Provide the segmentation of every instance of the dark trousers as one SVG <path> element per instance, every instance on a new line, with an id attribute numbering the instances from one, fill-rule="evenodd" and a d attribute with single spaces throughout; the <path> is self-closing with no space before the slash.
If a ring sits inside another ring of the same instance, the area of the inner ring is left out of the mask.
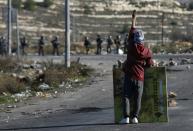
<path id="1" fill-rule="evenodd" d="M 111 53 L 111 45 L 107 45 L 107 53 Z"/>
<path id="2" fill-rule="evenodd" d="M 86 54 L 88 54 L 90 49 L 89 46 L 85 46 Z"/>
<path id="3" fill-rule="evenodd" d="M 21 49 L 21 53 L 23 54 L 20 55 L 26 55 L 25 48 L 26 47 L 22 47 Z"/>
<path id="4" fill-rule="evenodd" d="M 58 47 L 53 47 L 53 55 L 57 54 L 59 57 L 59 51 Z"/>
<path id="5" fill-rule="evenodd" d="M 101 54 L 101 49 L 102 49 L 101 45 L 97 45 L 97 50 L 96 54 Z"/>
<path id="6" fill-rule="evenodd" d="M 116 53 L 119 54 L 119 52 L 120 46 L 118 45 L 116 45 Z"/>
<path id="7" fill-rule="evenodd" d="M 40 57 L 40 55 L 44 56 L 44 48 L 41 46 L 39 46 L 39 50 L 38 51 Z"/>
<path id="8" fill-rule="evenodd" d="M 124 84 L 123 99 L 123 107 L 124 117 L 138 117 L 139 115 L 139 114 L 141 107 L 141 100 L 143 92 L 143 81 L 135 80 L 131 79 L 130 80 L 126 74 L 125 76 Z M 133 97 L 133 112 L 131 112 L 130 108 L 130 104 Z"/>

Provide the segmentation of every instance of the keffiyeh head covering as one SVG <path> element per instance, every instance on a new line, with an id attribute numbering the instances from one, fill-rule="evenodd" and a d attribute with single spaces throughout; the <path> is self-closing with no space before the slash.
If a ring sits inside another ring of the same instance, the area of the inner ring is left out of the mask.
<path id="1" fill-rule="evenodd" d="M 133 33 L 133 42 L 136 44 L 142 44 L 144 41 L 144 35 L 142 31 L 142 30 L 135 29 Z"/>

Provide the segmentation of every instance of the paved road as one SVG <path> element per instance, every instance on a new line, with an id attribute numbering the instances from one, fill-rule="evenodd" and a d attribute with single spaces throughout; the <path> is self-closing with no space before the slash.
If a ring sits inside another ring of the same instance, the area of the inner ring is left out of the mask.
<path id="1" fill-rule="evenodd" d="M 114 119 L 113 114 L 113 91 L 111 67 L 118 59 L 125 59 L 125 56 L 115 56 L 111 55 L 109 56 L 81 56 L 81 62 L 89 65 L 96 68 L 97 70 L 101 72 L 101 76 L 97 78 L 95 82 L 91 85 L 86 85 L 86 87 L 80 90 L 69 97 L 67 97 L 62 106 L 63 110 L 44 116 L 37 118 L 29 118 L 25 117 L 21 119 L 17 120 L 9 121 L 9 123 L 0 123 L 0 130 L 19 130 L 52 131 L 123 131 L 127 130 L 138 131 L 173 131 L 171 130 L 180 131 L 193 131 L 193 80 L 192 82 L 193 75 L 193 66 L 189 71 L 171 72 L 167 74 L 168 80 L 168 91 L 175 91 L 178 95 L 178 103 L 177 107 L 169 108 L 169 119 L 170 119 L 168 123 L 144 123 L 136 125 L 128 124 L 130 125 L 115 125 L 113 122 Z M 78 56 L 73 56 L 73 59 L 76 60 Z M 167 59 L 167 56 L 163 57 Z M 58 58 L 59 61 L 62 58 Z M 50 59 L 54 57 L 50 57 Z"/>
<path id="2" fill-rule="evenodd" d="M 153 57 L 156 58 L 162 59 L 175 58 L 173 59 L 177 58 L 175 59 L 182 58 L 189 58 L 193 59 L 193 54 L 154 54 Z M 106 57 L 117 58 L 126 57 L 126 55 L 122 55 L 112 54 L 97 56 L 99 55 L 89 55 L 89 56 L 82 54 L 78 55 L 71 55 L 72 58 L 76 57 L 74 58 L 76 58 L 80 56 L 81 57 L 90 59 L 91 56 L 95 58 L 99 58 L 103 57 L 108 58 Z M 41 58 L 39 59 L 43 58 L 41 59 L 45 58 L 43 59 L 47 58 L 45 59 L 49 58 L 47 59 L 54 58 L 58 58 L 60 59 L 65 57 L 63 56 L 45 56 L 41 57 L 40 55 L 40 57 L 36 55 L 30 55 L 28 56 L 24 56 L 24 58 L 34 58 L 36 59 Z"/>

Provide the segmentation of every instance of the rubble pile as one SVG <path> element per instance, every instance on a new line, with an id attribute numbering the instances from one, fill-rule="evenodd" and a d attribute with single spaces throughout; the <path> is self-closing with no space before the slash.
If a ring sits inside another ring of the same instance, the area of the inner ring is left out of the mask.
<path id="1" fill-rule="evenodd" d="M 171 107 L 176 107 L 177 103 L 176 100 L 177 94 L 174 92 L 170 91 L 168 95 L 168 106 Z"/>
<path id="2" fill-rule="evenodd" d="M 65 70 L 64 66 L 60 64 L 51 62 L 41 63 L 39 63 L 35 61 L 30 62 L 26 61 L 20 62 L 14 64 L 13 65 L 11 60 L 6 62 L 12 64 L 12 66 L 8 70 L 2 67 L 2 71 L 0 73 L 0 86 L 1 88 L 0 93 L 2 97 L 9 97 L 14 102 L 20 102 L 27 99 L 32 96 L 49 98 L 53 98 L 57 97 L 58 93 L 58 89 L 66 93 L 68 91 L 73 91 L 73 88 L 77 86 L 77 85 L 81 86 L 82 84 L 86 79 L 89 75 L 92 70 L 84 65 L 77 63 L 76 62 L 72 63 L 72 67 L 67 70 Z M 3 63 L 5 62 L 0 62 Z"/>

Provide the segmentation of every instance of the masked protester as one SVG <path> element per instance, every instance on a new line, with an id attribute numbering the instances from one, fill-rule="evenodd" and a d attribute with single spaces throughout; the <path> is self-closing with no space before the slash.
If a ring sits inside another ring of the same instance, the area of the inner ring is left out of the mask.
<path id="1" fill-rule="evenodd" d="M 130 117 L 131 118 L 131 122 L 136 124 L 138 123 L 138 119 L 141 107 L 141 100 L 143 92 L 144 80 L 144 68 L 146 67 L 150 67 L 153 63 L 152 58 L 152 54 L 150 50 L 144 46 L 144 36 L 142 31 L 135 28 L 136 17 L 135 12 L 136 11 L 133 11 L 132 18 L 132 25 L 129 34 L 129 43 L 128 48 L 127 59 L 124 64 L 123 69 L 125 73 L 124 88 L 124 114 L 124 119 L 122 119 L 121 123 L 126 123 L 127 125 L 130 121 Z M 131 114 L 130 105 L 131 107 L 130 102 L 133 97 L 134 99 L 134 110 Z"/>

